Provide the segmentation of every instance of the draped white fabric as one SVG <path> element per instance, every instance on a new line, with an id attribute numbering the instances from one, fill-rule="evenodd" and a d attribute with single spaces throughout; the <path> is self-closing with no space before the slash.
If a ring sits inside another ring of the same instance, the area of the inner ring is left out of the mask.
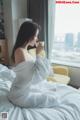
<path id="1" fill-rule="evenodd" d="M 48 98 L 47 95 L 48 95 L 47 92 L 45 96 L 45 91 L 42 89 L 45 87 L 41 88 L 42 85 L 43 87 L 43 84 L 47 84 L 47 83 L 46 79 L 49 74 L 50 74 L 51 70 L 50 64 L 49 63 L 47 59 L 46 58 L 42 58 L 38 56 L 37 57 L 36 61 L 33 60 L 29 61 L 23 62 L 19 64 L 15 67 L 14 66 L 13 70 L 16 74 L 16 78 L 13 83 L 8 97 L 9 97 L 9 98 L 14 104 L 24 107 L 34 107 L 39 106 L 42 107 L 47 105 L 45 105 L 47 98 L 50 99 L 50 95 Z M 40 105 L 40 103 L 42 103 L 41 106 Z"/>
<path id="2" fill-rule="evenodd" d="M 14 92 L 14 88 L 12 84 L 13 92 L 13 93 L 16 92 L 16 93 L 17 94 L 12 94 L 11 98 L 14 95 L 15 98 L 16 96 L 16 100 L 14 99 L 17 104 L 18 104 L 22 103 L 20 104 L 24 107 L 20 107 L 14 104 L 8 99 L 10 92 L 11 85 L 13 80 L 14 82 L 12 83 L 16 83 L 15 74 L 13 71 L 2 65 L 0 65 L 0 113 L 3 112 L 7 112 L 8 116 L 8 120 L 80 120 L 80 91 L 69 86 L 63 84 L 53 83 L 48 83 L 45 79 L 38 81 L 40 79 L 37 79 L 37 83 L 35 84 L 34 85 L 32 81 L 35 81 L 36 72 L 34 72 L 35 74 L 31 82 L 28 82 L 29 88 L 27 85 L 25 88 L 23 94 L 22 92 L 22 88 L 21 91 L 20 91 L 21 85 L 17 87 L 18 84 L 14 84 L 16 85 L 15 89 L 17 90 L 15 91 Z M 14 71 L 21 70 L 16 68 L 16 70 Z M 20 92 L 19 93 L 18 95 L 18 88 Z M 23 83 L 22 87 L 25 85 Z M 21 66 L 21 64 L 17 67 Z M 25 91 L 26 89 L 27 87 L 27 91 Z M 44 74 L 43 77 L 41 78 L 44 78 Z M 40 70 L 39 67 L 38 70 Z M 46 70 L 45 74 L 47 72 Z M 39 63 L 34 63 L 37 64 Z M 23 62 L 22 64 L 24 64 Z M 11 77 L 11 81 L 10 79 Z"/>

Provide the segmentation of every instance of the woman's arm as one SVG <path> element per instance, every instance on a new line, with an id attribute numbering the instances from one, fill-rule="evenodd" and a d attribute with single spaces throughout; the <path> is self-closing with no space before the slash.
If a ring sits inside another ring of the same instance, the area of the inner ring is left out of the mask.
<path id="1" fill-rule="evenodd" d="M 38 43 L 37 47 L 36 48 L 36 60 L 35 64 L 37 72 L 37 74 L 38 72 L 40 76 L 44 78 L 48 78 L 47 77 L 51 72 L 51 66 L 47 58 L 45 57 L 40 56 L 40 54 L 44 49 L 44 45 L 43 47 L 42 43 Z"/>

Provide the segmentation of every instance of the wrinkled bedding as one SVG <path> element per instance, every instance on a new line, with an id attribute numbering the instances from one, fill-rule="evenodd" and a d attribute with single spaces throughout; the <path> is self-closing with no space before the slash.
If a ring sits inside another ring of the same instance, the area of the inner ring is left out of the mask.
<path id="1" fill-rule="evenodd" d="M 32 106 L 25 108 L 27 107 L 20 107 L 16 105 L 9 101 L 8 96 L 12 82 L 15 77 L 14 71 L 10 70 L 4 66 L 0 65 L 0 98 L 0 112 L 8 112 L 8 120 L 80 120 L 80 91 L 69 86 L 63 84 L 51 83 L 46 82 L 45 80 L 40 83 L 37 85 L 35 91 L 38 87 L 38 91 L 40 87 L 40 91 L 38 92 L 42 93 L 38 100 L 37 98 L 37 93 L 36 96 L 35 95 L 37 101 L 34 102 L 38 104 L 34 104 L 37 106 L 31 107 Z M 31 101 L 33 101 L 33 97 L 31 97 Z M 31 88 L 34 89 L 34 87 Z M 35 93 L 37 91 L 33 92 Z M 45 96 L 47 97 L 44 97 Z"/>

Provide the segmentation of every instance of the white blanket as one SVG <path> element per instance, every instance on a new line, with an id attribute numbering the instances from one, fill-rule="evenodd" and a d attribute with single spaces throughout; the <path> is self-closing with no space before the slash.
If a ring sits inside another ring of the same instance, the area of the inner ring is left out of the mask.
<path id="1" fill-rule="evenodd" d="M 46 94 L 47 97 L 46 98 L 47 100 L 46 100 L 45 99 L 46 103 L 44 103 L 45 102 L 41 100 L 42 98 L 40 98 L 39 103 L 37 107 L 33 108 L 34 107 L 29 108 L 19 107 L 13 104 L 9 101 L 7 96 L 10 90 L 11 82 L 13 78 L 14 80 L 15 76 L 14 72 L 13 72 L 7 68 L 1 65 L 0 66 L 0 71 L 1 69 L 0 76 L 0 120 L 1 118 L 1 112 L 7 112 L 8 116 L 8 120 L 80 120 L 80 91 L 69 86 L 63 84 L 59 84 L 55 83 L 56 84 L 49 83 L 49 84 L 45 82 L 41 83 L 43 82 L 40 83 L 41 86 L 36 85 L 36 90 L 38 86 L 39 89 L 43 91 L 44 98 L 45 94 Z M 53 101 L 50 101 L 50 99 L 48 99 L 47 99 L 50 95 L 50 97 L 53 96 Z M 43 107 L 44 106 L 47 102 L 48 101 L 49 107 L 47 104 L 47 107 Z M 40 108 L 39 104 L 41 105 L 43 104 L 43 106 L 41 107 Z M 34 99 L 32 98 L 31 98 L 32 100 Z M 40 103 L 40 100 L 42 101 Z M 36 96 L 37 98 L 37 93 Z M 10 80 L 11 77 L 11 81 Z M 3 74 L 5 75 L 2 75 Z M 24 100 L 23 101 L 24 103 Z M 56 101 L 58 102 L 55 102 Z"/>

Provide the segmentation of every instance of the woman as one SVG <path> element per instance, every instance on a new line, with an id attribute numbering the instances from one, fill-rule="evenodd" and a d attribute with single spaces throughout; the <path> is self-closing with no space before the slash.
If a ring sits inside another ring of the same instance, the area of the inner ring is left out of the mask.
<path id="1" fill-rule="evenodd" d="M 35 97 L 38 98 L 40 97 L 40 95 L 36 97 L 35 95 L 36 92 L 40 92 L 42 90 L 38 87 L 42 85 L 42 81 L 46 81 L 47 76 L 48 76 L 51 71 L 51 68 L 49 63 L 47 59 L 45 58 L 41 58 L 40 53 L 44 48 L 42 44 L 38 41 L 39 27 L 37 24 L 32 21 L 27 21 L 22 24 L 18 33 L 17 39 L 13 49 L 12 58 L 14 62 L 15 66 L 16 65 L 13 69 L 13 70 L 16 74 L 16 77 L 13 83 L 8 96 L 9 100 L 13 103 L 22 107 L 34 107 L 36 106 L 35 101 Z M 28 49 L 30 46 L 32 46 L 30 47 L 36 46 L 36 60 L 29 54 Z M 33 98 L 32 96 L 33 94 Z M 36 100 L 37 102 L 37 99 Z"/>
<path id="2" fill-rule="evenodd" d="M 22 24 L 18 33 L 17 39 L 13 49 L 12 58 L 14 62 L 16 65 L 22 62 L 22 61 L 26 61 L 32 58 L 33 57 L 29 54 L 28 49 L 30 46 L 32 47 L 36 46 L 36 54 L 38 54 L 44 49 L 41 43 L 38 42 L 38 37 L 40 26 L 39 28 L 38 24 L 35 23 L 30 21 L 26 21 L 28 22 L 25 22 Z"/>

